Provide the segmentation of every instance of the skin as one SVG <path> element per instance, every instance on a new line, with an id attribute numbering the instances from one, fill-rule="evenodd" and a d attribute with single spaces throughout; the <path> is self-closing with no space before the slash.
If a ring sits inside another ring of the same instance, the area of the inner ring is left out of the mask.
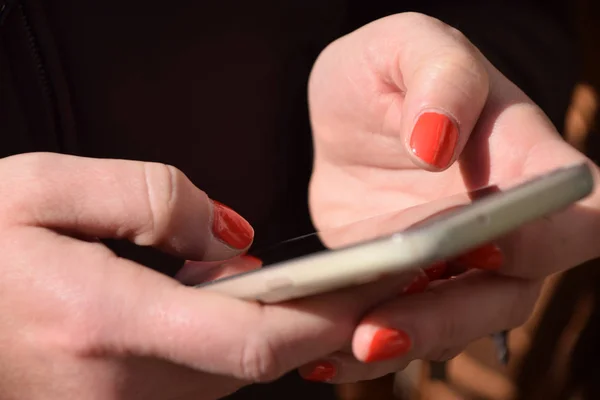
<path id="1" fill-rule="evenodd" d="M 373 216 L 438 200 L 493 183 L 506 187 L 555 168 L 588 160 L 580 153 L 564 142 L 542 111 L 521 91 L 490 64 L 485 58 L 461 33 L 437 20 L 419 14 L 405 13 L 376 21 L 331 44 L 319 57 L 312 72 L 309 91 L 311 118 L 315 142 L 315 161 L 311 185 L 310 202 L 313 219 L 318 229 L 323 230 Z M 335 365 L 336 373 L 331 382 L 348 382 L 374 378 L 403 369 L 412 359 L 443 360 L 458 354 L 465 345 L 478 338 L 522 324 L 531 312 L 544 278 L 553 273 L 571 268 L 600 254 L 596 239 L 600 228 L 600 195 L 596 190 L 593 195 L 564 211 L 527 226 L 499 241 L 505 262 L 497 272 L 472 271 L 454 280 L 437 283 L 424 293 L 399 298 L 380 307 L 365 316 L 354 333 L 351 350 L 333 353 L 325 359 Z M 410 135 L 417 116 L 426 109 L 445 114 L 457 122 L 460 136 L 452 164 L 442 170 L 426 165 L 413 154 L 409 146 Z M 411 337 L 412 349 L 400 358 L 370 364 L 364 363 L 374 334 L 381 327 L 404 330 Z M 386 233 L 395 222 L 380 223 Z"/>
<path id="2" fill-rule="evenodd" d="M 219 398 L 251 382 L 267 382 L 311 360 L 339 348 L 349 341 L 360 317 L 372 307 L 396 296 L 408 282 L 402 278 L 276 306 L 264 306 L 223 297 L 182 285 L 177 281 L 130 261 L 118 257 L 94 237 L 128 239 L 140 245 L 153 246 L 189 259 L 210 260 L 229 258 L 234 251 L 215 238 L 210 231 L 212 207 L 209 198 L 173 167 L 157 164 L 115 160 L 100 160 L 50 154 L 27 154 L 0 160 L 0 187 L 6 195 L 0 203 L 2 235 L 0 239 L 2 279 L 0 283 L 0 394 L 3 399 L 81 398 L 86 399 L 176 399 Z M 246 264 L 235 259 L 219 272 L 207 270 L 206 276 L 216 277 L 242 270 Z"/>
<path id="3" fill-rule="evenodd" d="M 77 398 L 82 399 L 215 399 L 254 382 L 267 382 L 315 360 L 337 357 L 337 382 L 367 379 L 400 369 L 411 358 L 443 358 L 453 355 L 472 339 L 522 322 L 535 299 L 543 277 L 596 255 L 591 237 L 599 231 L 597 194 L 575 208 L 530 227 L 501 242 L 507 261 L 500 274 L 470 273 L 455 281 L 439 284 L 430 291 L 404 298 L 399 295 L 413 277 L 401 277 L 279 305 L 260 306 L 193 289 L 114 254 L 96 238 L 127 239 L 144 246 L 154 246 L 189 260 L 210 262 L 195 265 L 207 271 L 188 275 L 199 281 L 237 272 L 233 261 L 223 273 L 215 272 L 213 261 L 235 257 L 244 252 L 226 246 L 211 233 L 212 205 L 207 196 L 174 167 L 142 162 L 91 159 L 52 154 L 26 154 L 0 160 L 0 271 L 0 397 L 7 399 Z M 491 181 L 508 181 L 584 158 L 562 142 L 538 108 L 488 64 L 461 35 L 433 19 L 413 14 L 405 14 L 378 21 L 332 44 L 320 57 L 311 76 L 309 98 L 317 152 L 310 199 L 314 221 L 322 228 L 433 200 Z M 424 169 L 405 147 L 414 117 L 423 107 L 447 110 L 460 125 L 460 160 L 443 172 Z M 404 358 L 367 365 L 357 360 L 364 359 L 373 331 L 378 325 L 406 329 L 414 340 L 413 350 Z"/>

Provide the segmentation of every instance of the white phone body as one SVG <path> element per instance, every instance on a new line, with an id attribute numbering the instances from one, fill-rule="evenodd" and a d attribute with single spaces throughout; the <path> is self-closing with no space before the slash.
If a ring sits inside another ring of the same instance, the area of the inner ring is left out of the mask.
<path id="1" fill-rule="evenodd" d="M 372 282 L 384 276 L 413 270 L 457 256 L 473 248 L 490 242 L 517 229 L 524 224 L 558 211 L 587 196 L 594 190 L 594 180 L 588 164 L 580 164 L 556 170 L 501 192 L 495 193 L 465 206 L 433 218 L 418 226 L 388 236 L 338 249 L 326 250 L 275 264 L 256 270 L 197 286 L 202 290 L 207 290 L 237 298 L 268 303 L 274 303 L 331 291 L 350 286 Z"/>

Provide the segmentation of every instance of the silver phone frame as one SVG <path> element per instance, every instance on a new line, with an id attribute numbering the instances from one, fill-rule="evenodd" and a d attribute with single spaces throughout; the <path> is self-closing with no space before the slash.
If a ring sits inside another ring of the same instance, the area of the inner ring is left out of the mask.
<path id="1" fill-rule="evenodd" d="M 590 166 L 585 163 L 558 169 L 501 192 L 492 194 L 473 203 L 431 219 L 415 228 L 400 232 L 381 238 L 339 249 L 327 250 L 267 266 L 268 267 L 196 286 L 202 290 L 207 290 L 236 298 L 267 303 L 276 303 L 375 281 L 383 276 L 413 270 L 436 262 L 454 257 L 468 250 L 489 242 L 513 231 L 522 225 L 563 209 L 589 195 L 594 190 L 594 179 Z"/>

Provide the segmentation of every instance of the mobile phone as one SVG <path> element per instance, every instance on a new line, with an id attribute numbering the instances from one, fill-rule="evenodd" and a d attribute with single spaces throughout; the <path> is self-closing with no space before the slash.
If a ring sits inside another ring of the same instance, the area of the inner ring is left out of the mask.
<path id="1" fill-rule="evenodd" d="M 450 211 L 439 213 L 415 225 L 415 220 L 426 216 L 417 211 L 403 212 L 400 225 L 405 225 L 405 229 L 374 239 L 356 243 L 356 238 L 350 240 L 344 239 L 344 229 L 321 237 L 322 241 L 341 248 L 325 249 L 316 253 L 274 263 L 267 267 L 203 284 L 196 287 L 237 298 L 268 303 L 275 303 L 308 296 L 375 281 L 391 274 L 406 273 L 439 261 L 450 259 L 511 232 L 527 223 L 561 210 L 589 195 L 594 189 L 594 180 L 590 167 L 585 163 L 558 169 L 502 191 L 497 191 L 462 205 L 454 198 L 446 204 L 438 204 L 438 206 L 451 207 Z M 353 232 L 361 232 L 365 230 L 360 227 Z"/>

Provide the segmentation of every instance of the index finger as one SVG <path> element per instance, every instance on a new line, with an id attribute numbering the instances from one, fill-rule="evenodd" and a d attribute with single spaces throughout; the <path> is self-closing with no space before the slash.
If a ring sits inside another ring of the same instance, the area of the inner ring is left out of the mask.
<path id="1" fill-rule="evenodd" d="M 6 158 L 0 161 L 11 174 L 0 179 L 0 187 L 6 195 L 0 203 L 0 207 L 12 223 L 38 226 L 102 238 L 126 239 L 143 246 L 155 246 L 184 258 L 200 260 L 222 260 L 231 258 L 244 252 L 251 244 L 254 232 L 249 223 L 236 212 L 221 204 L 212 200 L 192 183 L 183 173 L 172 166 L 156 163 L 121 160 L 105 160 L 44 153 L 35 153 Z"/>

